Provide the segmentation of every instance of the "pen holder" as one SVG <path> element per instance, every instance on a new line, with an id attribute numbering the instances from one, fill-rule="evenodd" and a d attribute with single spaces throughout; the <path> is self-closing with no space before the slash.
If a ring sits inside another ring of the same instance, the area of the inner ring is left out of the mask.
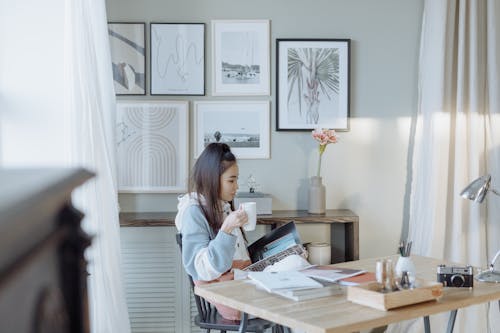
<path id="1" fill-rule="evenodd" d="M 413 283 L 415 279 L 416 270 L 413 262 L 410 257 L 400 256 L 396 263 L 395 270 L 396 277 L 401 277 L 404 271 L 408 272 L 408 276 L 410 280 L 411 283 Z"/>

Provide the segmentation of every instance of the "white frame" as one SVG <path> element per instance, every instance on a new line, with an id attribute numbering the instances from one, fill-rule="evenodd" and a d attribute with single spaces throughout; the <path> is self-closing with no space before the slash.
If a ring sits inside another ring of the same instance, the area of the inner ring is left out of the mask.
<path id="1" fill-rule="evenodd" d="M 189 164 L 189 101 L 140 101 L 124 100 L 117 102 L 117 126 L 116 131 L 118 192 L 123 193 L 182 193 L 187 192 Z M 150 184 L 160 178 L 163 184 Z M 152 158 L 144 160 L 144 156 L 150 153 Z M 143 151 L 149 149 L 148 153 Z"/>
<path id="2" fill-rule="evenodd" d="M 205 23 L 169 23 L 151 22 L 150 25 L 150 61 L 151 67 L 150 80 L 150 95 L 197 95 L 201 96 L 205 95 Z"/>
<path id="3" fill-rule="evenodd" d="M 257 125 L 259 137 L 259 147 L 230 147 L 232 151 L 238 159 L 270 159 L 270 105 L 269 101 L 194 101 L 195 130 L 194 151 L 194 158 L 198 157 L 205 147 L 205 138 L 207 113 L 212 122 L 229 126 L 231 130 L 240 128 L 251 125 Z M 249 113 L 255 113 L 255 115 L 243 115 L 242 112 Z M 231 146 L 231 142 L 225 142 L 223 136 L 220 142 L 228 143 Z M 221 117 L 218 121 L 214 120 L 217 116 Z M 244 133 L 237 133 L 242 135 Z"/>
<path id="4" fill-rule="evenodd" d="M 214 96 L 270 95 L 270 20 L 212 20 L 212 60 L 213 58 L 212 75 L 213 80 L 212 87 Z M 228 73 L 223 75 L 222 62 L 230 58 L 237 63 L 232 65 L 250 64 L 259 66 L 259 72 L 258 74 L 251 70 L 246 75 L 242 75 L 241 72 L 227 69 Z M 225 43 L 223 37 L 225 33 L 240 33 L 241 35 Z M 252 83 L 253 78 L 249 75 L 257 75 L 259 82 Z M 224 45 L 230 45 L 230 48 L 222 49 Z M 226 78 L 230 75 L 234 75 L 232 78 Z M 257 50 L 257 55 L 252 51 Z M 239 52 L 228 52 L 234 50 Z M 247 50 L 247 53 L 241 50 Z"/>
<path id="5" fill-rule="evenodd" d="M 146 95 L 146 24 L 138 22 L 108 22 L 108 31 L 110 47 L 111 60 L 114 67 L 113 72 L 113 81 L 116 95 Z M 143 76 L 143 88 L 136 84 L 138 74 Z M 129 80 L 134 80 L 134 83 L 128 88 L 124 85 L 128 84 Z M 123 82 L 120 83 L 119 73 L 123 75 Z"/>

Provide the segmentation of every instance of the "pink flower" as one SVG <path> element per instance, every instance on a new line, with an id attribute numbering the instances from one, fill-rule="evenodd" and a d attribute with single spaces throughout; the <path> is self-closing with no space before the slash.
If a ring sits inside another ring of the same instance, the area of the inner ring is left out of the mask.
<path id="1" fill-rule="evenodd" d="M 312 131 L 312 136 L 315 140 L 319 142 L 319 160 L 317 172 L 317 176 L 319 177 L 320 175 L 322 156 L 325 150 L 327 145 L 331 143 L 337 143 L 339 138 L 338 137 L 334 129 L 316 129 Z"/>

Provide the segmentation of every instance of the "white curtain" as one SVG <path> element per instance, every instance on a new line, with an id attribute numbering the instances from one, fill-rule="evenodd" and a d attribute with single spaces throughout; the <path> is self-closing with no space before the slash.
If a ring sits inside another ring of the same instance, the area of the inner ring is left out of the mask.
<path id="1" fill-rule="evenodd" d="M 413 241 L 414 253 L 486 268 L 488 262 L 500 247 L 500 198 L 490 194 L 482 206 L 461 198 L 459 194 L 464 187 L 477 177 L 488 173 L 492 173 L 493 187 L 500 184 L 500 137 L 499 68 L 500 8 L 497 0 L 425 0 L 419 62 L 419 89 L 418 112 L 415 129 L 410 205 L 409 239 Z M 498 302 L 487 305 L 475 306 L 459 310 L 454 332 L 500 332 Z M 434 331 L 444 331 L 448 315 L 431 316 L 431 324 Z M 422 331 L 422 320 L 406 324 L 404 331 Z M 403 331 L 402 325 L 397 329 Z"/>
<path id="2" fill-rule="evenodd" d="M 65 57 L 65 107 L 72 116 L 69 136 L 73 139 L 71 159 L 74 165 L 82 166 L 95 171 L 97 175 L 96 180 L 84 185 L 75 200 L 80 203 L 85 212 L 84 227 L 94 237 L 91 248 L 87 252 L 90 275 L 88 281 L 91 327 L 91 333 L 130 333 L 130 326 L 124 294 L 124 289 L 121 271 L 121 262 L 115 160 L 115 140 L 114 133 L 115 97 L 113 85 L 105 6 L 104 0 L 65 0 Z"/>

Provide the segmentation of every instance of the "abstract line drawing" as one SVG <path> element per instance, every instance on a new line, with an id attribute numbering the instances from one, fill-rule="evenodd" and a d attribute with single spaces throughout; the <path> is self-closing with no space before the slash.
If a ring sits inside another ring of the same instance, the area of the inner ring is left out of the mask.
<path id="1" fill-rule="evenodd" d="M 133 101 L 117 102 L 117 138 L 118 184 L 120 192 L 147 193 L 181 193 L 186 191 L 187 187 L 188 157 L 188 102 L 179 101 L 151 102 L 146 103 Z"/>
<path id="2" fill-rule="evenodd" d="M 349 121 L 350 40 L 346 39 L 276 39 L 277 65 L 277 97 L 276 120 L 277 130 L 310 130 L 316 128 L 330 128 L 346 132 L 349 128 Z"/>
<path id="3" fill-rule="evenodd" d="M 256 95 L 270 95 L 270 48 L 269 44 L 270 36 L 270 20 L 212 20 L 213 62 L 213 95 L 221 96 Z"/>
<path id="4" fill-rule="evenodd" d="M 108 30 L 112 63 L 113 76 L 115 91 L 117 95 L 145 95 L 146 91 L 145 80 L 145 23 L 108 23 Z"/>
<path id="5" fill-rule="evenodd" d="M 168 23 L 150 23 L 151 49 L 151 95 L 205 95 L 205 89 L 204 70 L 205 64 L 204 50 L 205 26 L 203 23 L 190 23 L 186 24 Z"/>

